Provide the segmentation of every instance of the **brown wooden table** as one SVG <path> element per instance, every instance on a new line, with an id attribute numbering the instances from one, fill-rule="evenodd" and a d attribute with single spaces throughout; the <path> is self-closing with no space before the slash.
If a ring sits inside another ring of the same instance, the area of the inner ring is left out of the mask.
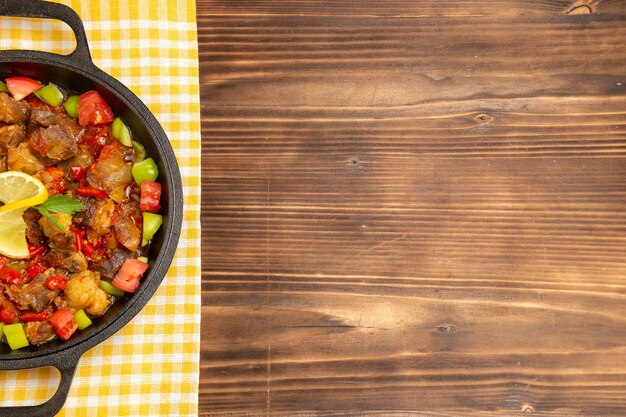
<path id="1" fill-rule="evenodd" d="M 202 106 L 203 305 L 200 399 L 200 416 L 337 416 L 342 415 L 485 416 L 626 416 L 626 1 L 533 0 L 449 1 L 350 0 L 344 1 L 198 0 Z"/>

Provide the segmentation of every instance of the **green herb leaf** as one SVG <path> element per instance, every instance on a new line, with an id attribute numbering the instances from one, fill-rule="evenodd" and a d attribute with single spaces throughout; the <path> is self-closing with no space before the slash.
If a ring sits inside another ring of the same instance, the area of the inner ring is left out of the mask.
<path id="1" fill-rule="evenodd" d="M 72 215 L 84 209 L 84 205 L 80 201 L 73 199 L 68 195 L 62 194 L 64 195 L 56 195 L 49 198 L 42 204 L 37 207 L 43 208 L 51 212 L 59 213 L 63 213 Z"/>
<path id="2" fill-rule="evenodd" d="M 65 233 L 66 229 L 59 223 L 57 219 L 50 214 L 45 208 L 37 207 L 36 207 L 39 212 L 40 213 L 46 218 L 55 226 L 60 230 Z"/>
<path id="3" fill-rule="evenodd" d="M 43 203 L 36 207 L 38 211 L 60 230 L 65 233 L 66 229 L 59 223 L 57 219 L 50 214 L 50 212 L 68 214 L 72 215 L 84 209 L 84 205 L 80 201 L 73 199 L 68 195 L 56 195 L 49 198 Z"/>

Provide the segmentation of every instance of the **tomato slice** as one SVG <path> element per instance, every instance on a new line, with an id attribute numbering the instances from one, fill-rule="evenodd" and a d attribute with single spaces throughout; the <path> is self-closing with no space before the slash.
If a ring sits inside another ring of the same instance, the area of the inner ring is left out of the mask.
<path id="1" fill-rule="evenodd" d="M 42 84 L 37 81 L 27 77 L 11 77 L 5 79 L 8 88 L 14 99 L 18 101 L 26 97 L 43 86 Z"/>
<path id="2" fill-rule="evenodd" d="M 122 266 L 113 280 L 112 283 L 118 289 L 128 292 L 135 292 L 140 284 L 140 279 L 143 274 L 148 268 L 148 264 L 136 259 L 127 259 Z"/>
<path id="3" fill-rule="evenodd" d="M 110 123 L 114 120 L 114 114 L 108 105 L 98 92 L 91 90 L 81 95 L 79 98 L 78 108 L 79 124 L 83 126 L 88 125 L 98 125 Z"/>
<path id="4" fill-rule="evenodd" d="M 141 184 L 140 210 L 146 212 L 158 212 L 160 208 L 161 184 L 153 181 L 147 180 L 143 180 Z"/>
<path id="5" fill-rule="evenodd" d="M 78 326 L 74 318 L 72 311 L 68 309 L 58 309 L 51 317 L 50 315 L 49 321 L 55 331 L 60 338 L 64 340 L 68 340 L 76 330 L 77 330 Z"/>

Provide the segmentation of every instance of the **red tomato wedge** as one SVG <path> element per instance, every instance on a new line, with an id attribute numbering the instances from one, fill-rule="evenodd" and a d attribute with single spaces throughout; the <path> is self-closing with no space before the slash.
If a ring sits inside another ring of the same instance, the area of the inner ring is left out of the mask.
<path id="1" fill-rule="evenodd" d="M 10 92 L 14 99 L 18 101 L 26 97 L 43 86 L 41 83 L 30 78 L 24 77 L 11 77 L 4 79 Z"/>
<path id="2" fill-rule="evenodd" d="M 160 208 L 161 184 L 156 182 L 144 179 L 141 185 L 140 210 L 146 212 L 158 212 Z"/>
<path id="3" fill-rule="evenodd" d="M 71 336 L 77 329 L 78 325 L 74 319 L 72 311 L 68 309 L 58 309 L 51 317 L 50 315 L 49 321 L 55 331 L 60 338 L 64 340 L 68 340 Z"/>
<path id="4" fill-rule="evenodd" d="M 148 268 L 148 264 L 136 259 L 127 259 L 122 266 L 115 277 L 112 282 L 113 286 L 121 290 L 132 293 L 136 291 L 140 284 L 140 279 L 143 274 Z"/>
<path id="5" fill-rule="evenodd" d="M 108 105 L 98 92 L 92 90 L 83 94 L 79 97 L 78 110 L 79 120 L 79 124 L 83 126 L 90 125 L 98 125 L 110 123 L 114 120 L 114 114 Z"/>

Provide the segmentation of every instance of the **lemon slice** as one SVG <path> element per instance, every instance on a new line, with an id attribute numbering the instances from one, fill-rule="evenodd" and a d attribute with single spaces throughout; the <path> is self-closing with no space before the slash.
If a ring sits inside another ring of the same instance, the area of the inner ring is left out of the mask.
<path id="1" fill-rule="evenodd" d="M 0 208 L 0 213 L 6 211 L 10 211 L 17 208 L 25 208 L 41 204 L 47 200 L 48 196 L 47 190 L 43 183 L 35 177 L 19 171 L 7 171 L 0 174 L 0 202 L 5 203 Z"/>
<path id="2" fill-rule="evenodd" d="M 11 258 L 16 258 L 20 259 L 29 257 L 28 245 L 26 239 L 26 225 L 22 217 L 22 214 L 26 208 L 22 207 L 0 212 L 0 254 L 4 255 Z"/>

